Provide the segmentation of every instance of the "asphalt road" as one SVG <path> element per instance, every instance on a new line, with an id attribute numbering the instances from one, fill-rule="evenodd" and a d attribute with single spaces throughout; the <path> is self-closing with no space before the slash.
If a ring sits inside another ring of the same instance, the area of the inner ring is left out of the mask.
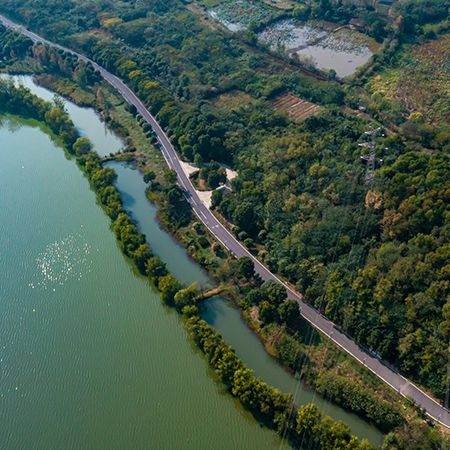
<path id="1" fill-rule="evenodd" d="M 215 237 L 237 258 L 248 256 L 254 260 L 255 270 L 263 280 L 271 279 L 283 283 L 244 248 L 200 201 L 194 188 L 189 179 L 182 170 L 178 156 L 165 134 L 159 125 L 132 91 L 119 79 L 88 58 L 70 50 L 50 42 L 23 28 L 0 15 L 0 22 L 9 27 L 27 36 L 35 42 L 41 42 L 75 54 L 84 61 L 92 63 L 95 69 L 100 71 L 105 80 L 115 87 L 129 104 L 134 104 L 138 111 L 153 128 L 156 133 L 163 154 L 169 167 L 177 172 L 179 184 L 195 213 Z M 286 286 L 289 298 L 298 302 L 301 314 L 307 320 L 317 329 L 329 337 L 343 349 L 364 365 L 381 379 L 404 396 L 409 396 L 419 405 L 426 410 L 428 415 L 433 419 L 450 428 L 450 412 L 398 373 L 375 355 L 357 344 L 344 332 L 307 303 L 303 298 Z"/>

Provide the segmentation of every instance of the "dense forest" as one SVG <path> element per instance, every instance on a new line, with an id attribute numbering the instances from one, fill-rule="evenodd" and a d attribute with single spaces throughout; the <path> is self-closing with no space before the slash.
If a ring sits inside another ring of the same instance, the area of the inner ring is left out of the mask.
<path id="1" fill-rule="evenodd" d="M 299 2 L 292 14 L 305 20 L 317 15 L 341 24 L 356 16 L 370 28 L 366 31 L 384 44 L 378 54 L 348 81 L 328 80 L 296 71 L 294 66 L 279 64 L 264 54 L 253 51 L 249 32 L 232 34 L 219 27 L 206 25 L 181 2 L 128 1 L 52 2 L 5 0 L 0 6 L 0 12 L 65 45 L 80 50 L 123 79 L 132 87 L 165 129 L 173 145 L 186 160 L 222 161 L 233 165 L 240 175 L 233 180 L 231 193 L 216 192 L 213 197 L 213 209 L 225 219 L 242 242 L 250 238 L 256 254 L 274 272 L 290 282 L 312 304 L 356 339 L 397 367 L 404 374 L 429 389 L 434 396 L 444 401 L 447 385 L 447 366 L 450 331 L 450 252 L 448 246 L 450 219 L 447 205 L 450 199 L 449 145 L 448 123 L 429 121 L 422 113 L 409 111 L 408 105 L 379 91 L 371 94 L 364 89 L 384 68 L 396 63 L 403 46 L 419 46 L 448 32 L 449 1 L 443 0 L 398 2 L 391 10 L 391 19 L 376 14 L 370 5 L 354 5 L 339 1 Z M 31 47 L 31 42 L 0 27 L 0 49 L 5 59 L 14 59 L 19 53 L 30 52 L 43 64 L 51 64 L 61 72 L 75 70 L 80 83 L 88 83 L 98 75 L 90 68 L 44 46 Z M 275 110 L 270 101 L 275 95 L 287 92 L 322 106 L 319 113 L 296 124 L 285 113 Z M 377 168 L 374 188 L 368 189 L 364 182 L 364 139 L 370 125 L 382 125 L 376 144 Z M 231 91 L 244 92 L 253 99 L 244 106 L 228 110 L 215 107 L 214 98 Z M 266 300 L 256 295 L 250 301 L 262 310 L 267 309 Z M 363 104 L 368 114 L 356 116 L 353 111 Z M 277 317 L 265 314 L 267 326 Z"/>
<path id="2" fill-rule="evenodd" d="M 390 138 L 383 141 L 397 157 L 387 158 L 377 177 L 378 189 L 367 192 L 363 185 L 363 167 L 358 165 L 354 139 L 345 132 L 357 129 L 357 124 L 348 125 L 349 120 L 336 111 L 325 116 L 306 121 L 296 137 L 270 138 L 258 152 L 240 161 L 243 172 L 233 183 L 235 192 L 215 199 L 218 210 L 242 229 L 265 245 L 259 256 L 264 259 L 272 270 L 285 276 L 310 302 L 363 343 L 383 357 L 395 362 L 407 374 L 425 382 L 437 396 L 443 398 L 446 386 L 446 363 L 448 348 L 448 281 L 445 274 L 449 263 L 446 256 L 448 233 L 447 212 L 449 171 L 447 154 L 430 155 L 409 151 L 400 143 L 390 145 Z M 330 136 L 329 130 L 337 128 L 341 131 Z M 314 122 L 312 135 L 310 122 Z"/>

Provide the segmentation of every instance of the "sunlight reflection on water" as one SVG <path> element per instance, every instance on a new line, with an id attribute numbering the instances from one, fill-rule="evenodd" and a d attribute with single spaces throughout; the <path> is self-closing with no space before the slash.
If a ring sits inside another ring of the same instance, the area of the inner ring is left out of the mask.
<path id="1" fill-rule="evenodd" d="M 36 260 L 37 266 L 36 280 L 28 285 L 32 288 L 48 289 L 52 287 L 54 291 L 57 286 L 63 285 L 67 281 L 74 278 L 80 281 L 91 269 L 92 261 L 88 258 L 91 252 L 91 248 L 85 241 L 82 235 L 77 233 L 57 242 L 47 245 L 45 251 L 39 254 Z"/>

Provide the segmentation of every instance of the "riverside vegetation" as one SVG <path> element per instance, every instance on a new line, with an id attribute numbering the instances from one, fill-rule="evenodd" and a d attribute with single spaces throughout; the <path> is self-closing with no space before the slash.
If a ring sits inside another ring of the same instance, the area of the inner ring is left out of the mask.
<path id="1" fill-rule="evenodd" d="M 167 130 L 172 142 L 188 160 L 200 155 L 207 161 L 214 159 L 233 163 L 240 176 L 233 181 L 233 193 L 223 196 L 214 194 L 212 207 L 234 226 L 234 231 L 263 260 L 277 273 L 293 284 L 318 308 L 362 343 L 367 345 L 441 400 L 445 395 L 448 337 L 448 291 L 446 245 L 447 233 L 447 123 L 431 124 L 426 115 L 411 113 L 407 104 L 378 91 L 371 94 L 364 89 L 390 64 L 394 64 L 404 45 L 419 46 L 447 30 L 448 4 L 443 1 L 433 3 L 433 9 L 422 10 L 419 2 L 409 2 L 399 5 L 395 22 L 381 24 L 384 45 L 371 63 L 358 71 L 347 87 L 333 81 L 318 81 L 278 65 L 244 47 L 228 35 L 203 25 L 178 2 L 169 11 L 165 6 L 129 4 L 122 10 L 119 4 L 103 9 L 110 16 L 102 16 L 100 10 L 73 9 L 75 4 L 68 3 L 56 19 L 44 16 L 35 26 L 50 38 L 86 53 L 126 80 Z M 377 156 L 384 159 L 384 168 L 377 172 L 377 187 L 368 193 L 363 186 L 363 168 L 360 164 L 361 150 L 356 146 L 370 122 L 348 111 L 364 104 L 370 114 L 393 133 L 378 141 Z M 266 99 L 285 90 L 322 105 L 322 112 L 297 126 L 281 113 L 273 112 Z M 237 110 L 217 110 L 209 99 L 233 89 L 244 91 L 256 100 Z M 170 222 L 172 229 L 181 229 L 187 222 L 174 206 L 165 201 L 167 212 L 163 214 Z M 38 45 L 41 63 L 52 65 L 54 71 L 61 71 L 62 54 L 52 64 L 50 50 Z M 30 19 L 21 6 L 12 12 L 8 1 L 0 9 L 25 22 Z M 208 267 L 226 278 L 227 273 L 212 256 L 201 259 Z M 87 84 L 88 69 L 74 64 L 78 83 Z M 15 62 L 24 50 L 4 51 L 5 56 Z M 18 37 L 5 29 L 1 36 L 14 43 Z M 158 13 L 148 18 L 143 10 L 151 6 Z M 164 194 L 164 187 L 155 185 L 151 192 Z M 426 144 L 435 154 L 421 152 Z M 199 45 L 192 46 L 193 36 L 199 37 Z M 35 6 L 22 1 L 31 12 Z M 171 26 L 174 33 L 160 33 Z M 331 3 L 333 12 L 340 3 Z M 136 17 L 125 16 L 132 10 Z"/>
<path id="2" fill-rule="evenodd" d="M 141 271 L 146 271 L 161 290 L 163 298 L 169 302 L 173 295 L 173 302 L 179 309 L 185 304 L 195 303 L 201 296 L 196 285 L 181 289 L 181 284 L 168 273 L 163 262 L 159 258 L 153 257 L 144 243 L 145 239 L 137 230 L 128 217 L 122 214 L 120 196 L 110 183 L 114 180 L 114 173 L 109 169 L 103 173 L 98 157 L 89 153 L 90 145 L 86 138 L 79 138 L 71 149 L 80 155 L 79 163 L 84 166 L 94 186 L 98 191 L 107 213 L 113 219 L 117 218 L 114 229 L 125 254 L 132 258 Z M 222 258 L 212 258 L 207 250 L 211 240 L 204 237 L 205 232 L 197 222 L 187 229 L 180 221 L 184 222 L 190 214 L 186 202 L 181 202 L 181 194 L 174 184 L 175 174 L 169 170 L 161 177 L 162 183 L 153 182 L 149 194 L 150 198 L 157 200 L 163 222 L 173 230 L 177 230 L 195 258 L 225 282 L 231 278 L 238 279 L 243 276 L 244 285 L 240 282 L 243 292 L 252 286 L 245 283 L 245 279 L 252 279 L 254 270 L 250 260 L 245 258 L 240 261 L 237 268 L 233 260 L 225 260 L 223 265 L 216 265 Z M 378 395 L 383 392 L 384 400 L 367 394 L 367 378 L 364 383 L 347 380 L 346 387 L 347 395 L 341 396 L 331 395 L 334 401 L 374 421 L 379 428 L 387 432 L 397 425 L 402 424 L 395 433 L 403 439 L 412 439 L 411 429 L 403 427 L 404 420 L 395 407 L 390 407 L 386 400 L 397 402 L 374 376 L 369 382 L 378 391 Z M 273 334 L 277 334 L 276 346 L 280 359 L 287 365 L 295 370 L 299 361 L 305 356 L 307 347 L 301 344 L 303 337 L 289 335 L 290 328 L 281 327 L 281 323 L 288 322 L 292 327 L 292 321 L 298 314 L 298 307 L 292 308 L 292 302 L 287 302 L 276 320 L 268 327 L 258 330 L 266 341 L 270 340 L 274 345 Z M 324 351 L 318 344 L 310 354 L 307 365 L 306 378 L 311 386 L 315 386 L 321 392 L 329 395 L 332 387 L 324 385 L 326 377 L 320 377 L 321 373 L 332 368 L 314 360 Z M 355 368 L 349 358 L 344 365 L 348 375 L 355 379 Z M 342 352 L 335 349 L 331 360 L 342 362 Z M 305 333 L 312 331 L 308 323 L 304 323 L 298 328 Z M 278 295 L 285 296 L 284 288 L 277 284 Z M 147 181 L 154 180 L 155 175 L 151 172 L 146 175 Z M 255 291 L 249 295 L 248 301 L 255 297 Z M 239 293 L 233 289 L 232 294 L 239 298 Z M 193 235 L 199 235 L 198 243 L 193 239 Z M 317 376 L 321 378 L 319 383 L 314 382 Z M 421 432 L 426 434 L 427 430 L 422 428 Z M 266 315 L 269 323 L 271 315 Z M 212 250 L 218 252 L 213 244 Z M 247 303 L 240 303 L 243 308 Z M 22 88 L 23 94 L 28 92 Z"/>
<path id="3" fill-rule="evenodd" d="M 160 291 L 163 301 L 183 312 L 187 328 L 200 348 L 207 354 L 209 362 L 216 370 L 222 381 L 229 387 L 232 394 L 238 397 L 245 406 L 267 425 L 278 430 L 280 434 L 288 436 L 294 445 L 302 441 L 323 448 L 353 450 L 369 450 L 373 448 L 364 440 L 360 443 L 350 435 L 350 429 L 340 421 L 336 422 L 319 412 L 314 405 L 309 405 L 296 412 L 293 405 L 291 396 L 282 394 L 253 376 L 252 372 L 236 356 L 232 348 L 227 345 L 216 332 L 199 317 L 198 310 L 193 304 L 200 294 L 196 283 L 186 288 L 168 271 L 164 263 L 150 251 L 143 234 L 139 232 L 123 209 L 121 196 L 113 185 L 117 175 L 111 167 L 102 167 L 99 157 L 92 149 L 88 139 L 79 135 L 57 96 L 52 102 L 45 102 L 21 86 L 16 88 L 10 80 L 0 80 L 0 99 L 3 112 L 18 113 L 44 122 L 63 140 L 65 149 L 76 156 L 77 163 L 84 171 L 106 212 L 113 222 L 113 230 L 120 244 L 123 253 L 133 261 L 140 272 L 148 275 L 149 279 Z M 172 179 L 166 178 L 168 185 Z"/>

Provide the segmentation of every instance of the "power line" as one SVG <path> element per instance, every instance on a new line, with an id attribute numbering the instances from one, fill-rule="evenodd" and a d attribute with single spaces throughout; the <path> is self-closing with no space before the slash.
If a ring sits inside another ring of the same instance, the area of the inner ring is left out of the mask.
<path id="1" fill-rule="evenodd" d="M 361 156 L 361 159 L 367 160 L 366 170 L 364 184 L 371 189 L 374 187 L 375 177 L 375 153 L 376 139 L 377 135 L 381 128 L 373 129 L 371 126 L 371 131 L 368 131 L 363 134 L 367 135 L 371 135 L 371 141 L 358 144 L 361 147 L 369 148 L 369 154 Z"/>

